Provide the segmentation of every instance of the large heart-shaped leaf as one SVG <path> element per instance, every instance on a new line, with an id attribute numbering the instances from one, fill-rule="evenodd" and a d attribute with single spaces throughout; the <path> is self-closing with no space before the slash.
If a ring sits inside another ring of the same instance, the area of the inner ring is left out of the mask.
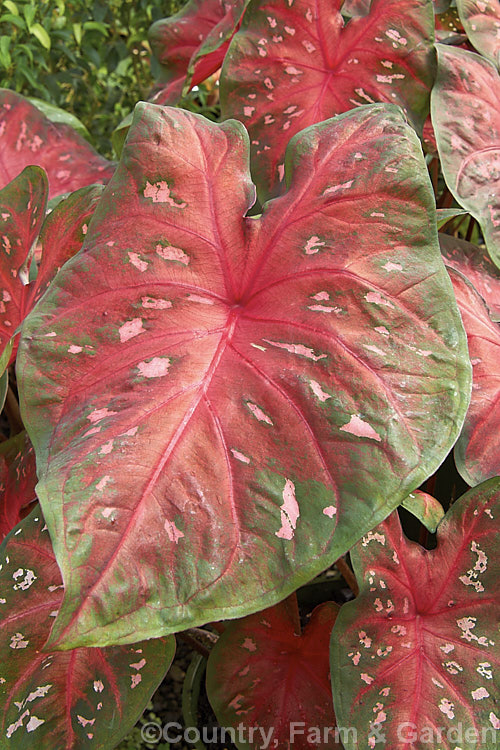
<path id="1" fill-rule="evenodd" d="M 0 350 L 2 369 L 15 360 L 17 348 L 16 330 L 27 314 L 42 295 L 61 266 L 80 249 L 90 220 L 103 189 L 102 185 L 93 185 L 80 189 L 58 204 L 44 221 L 48 188 L 46 174 L 40 167 L 29 166 L 15 179 L 0 191 L 0 224 L 2 232 L 0 236 L 1 249 L 0 256 Z M 36 279 L 29 282 L 32 260 L 40 263 Z"/>
<path id="2" fill-rule="evenodd" d="M 434 78 L 434 54 L 433 42 L 434 14 L 431 0 L 373 0 L 368 15 L 351 19 L 345 26 L 341 14 L 342 0 L 320 0 L 314 4 L 306 0 L 254 0 L 247 10 L 240 31 L 235 35 L 225 59 L 221 79 L 221 101 L 223 116 L 241 119 L 251 136 L 254 177 L 262 198 L 284 191 L 284 151 L 291 136 L 307 126 L 369 102 L 389 102 L 400 105 L 420 131 L 428 111 L 429 94 Z"/>
<path id="3" fill-rule="evenodd" d="M 230 40 L 238 26 L 249 0 L 190 0 L 175 16 L 157 21 L 149 29 L 149 39 L 155 58 L 154 70 L 162 86 L 152 100 L 159 104 L 176 104 L 186 90 L 200 83 L 220 68 L 228 47 Z"/>
<path id="4" fill-rule="evenodd" d="M 461 436 L 455 448 L 455 459 L 459 472 L 467 483 L 472 486 L 494 476 L 500 475 L 500 325 L 492 321 L 481 297 L 462 275 L 453 270 L 449 269 L 457 301 L 467 335 L 470 358 L 473 366 L 473 382 L 471 400 Z"/>
<path id="5" fill-rule="evenodd" d="M 169 667 L 175 650 L 174 636 L 126 646 L 99 648 L 82 648 L 64 652 L 55 652 L 43 649 L 63 596 L 60 572 L 54 557 L 47 528 L 39 509 L 34 511 L 6 539 L 0 551 L 0 609 L 3 615 L 0 624 L 0 680 L 1 728 L 0 745 L 1 749 L 24 750 L 36 746 L 61 750 L 80 750 L 91 748 L 106 750 L 115 746 L 134 724 Z"/>
<path id="6" fill-rule="evenodd" d="M 329 669 L 329 641 L 339 607 L 329 602 L 321 605 L 314 610 L 308 623 L 301 633 L 295 596 L 276 606 L 232 624 L 224 632 L 211 652 L 207 667 L 207 694 L 220 725 L 238 730 L 235 735 L 237 748 L 260 748 L 264 745 L 279 750 L 287 750 L 291 745 L 298 750 L 317 748 L 342 748 L 341 744 L 336 742 Z"/>
<path id="7" fill-rule="evenodd" d="M 498 614 L 500 602 L 498 544 L 498 519 L 500 515 L 500 479 L 489 481 L 469 492 L 453 505 L 437 529 L 437 548 L 429 551 L 404 538 L 396 512 L 368 535 L 351 551 L 351 558 L 360 587 L 358 598 L 342 607 L 332 634 L 331 649 L 331 668 L 335 710 L 339 725 L 357 728 L 357 743 L 347 734 L 346 750 L 379 747 L 452 750 L 494 749 L 498 747 L 500 716 L 498 704 L 500 664 Z"/>
<path id="8" fill-rule="evenodd" d="M 438 45 L 438 78 L 432 94 L 432 116 L 443 173 L 448 187 L 458 202 L 479 221 L 492 259 L 500 268 L 500 76 L 492 64 L 477 54 L 445 45 Z"/>
<path id="9" fill-rule="evenodd" d="M 36 500 L 35 488 L 37 481 L 35 456 L 33 447 L 25 431 L 0 444 L 0 541 L 20 522 L 22 510 L 26 508 Z M 30 510 L 25 510 L 23 515 L 27 515 Z"/>
<path id="10" fill-rule="evenodd" d="M 500 4 L 498 0 L 457 0 L 457 6 L 460 17 L 468 37 L 478 52 L 492 61 L 500 69 Z"/>
<path id="11" fill-rule="evenodd" d="M 473 244 L 446 234 L 439 233 L 439 241 L 443 257 L 446 265 L 455 269 L 468 279 L 483 298 L 489 309 L 491 319 L 500 323 L 500 271 L 492 262 L 484 250 Z"/>
<path id="12" fill-rule="evenodd" d="M 458 436 L 469 398 L 470 376 L 465 336 L 437 244 L 433 197 L 418 140 L 398 109 L 386 104 L 363 108 L 310 128 L 295 139 L 287 155 L 289 191 L 268 205 L 260 218 L 244 218 L 255 194 L 248 175 L 248 137 L 240 122 L 217 124 L 178 109 L 139 104 L 117 173 L 100 200 L 81 253 L 66 264 L 24 326 L 23 359 L 18 365 L 24 419 L 36 449 L 40 482 L 38 490 L 66 585 L 65 601 L 53 631 L 53 643 L 66 646 L 119 642 L 171 632 L 209 620 L 246 615 L 275 603 L 337 559 L 438 467 Z"/>
<path id="13" fill-rule="evenodd" d="M 60 194 L 74 191 L 92 183 L 106 183 L 114 172 L 114 165 L 99 155 L 81 135 L 68 125 L 52 123 L 36 106 L 15 92 L 5 89 L 0 89 L 0 146 L 2 154 L 0 169 L 0 187 L 3 187 L 12 180 L 28 165 L 37 165 L 45 169 L 49 178 L 50 198 Z"/>

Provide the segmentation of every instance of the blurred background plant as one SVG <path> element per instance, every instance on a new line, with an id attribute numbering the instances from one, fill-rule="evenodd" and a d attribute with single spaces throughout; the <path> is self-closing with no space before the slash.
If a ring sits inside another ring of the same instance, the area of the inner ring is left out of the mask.
<path id="1" fill-rule="evenodd" d="M 86 0 L 2 0 L 0 20 L 0 86 L 64 109 L 78 118 L 89 132 L 85 134 L 101 154 L 112 158 L 111 132 L 133 108 L 138 100 L 147 98 L 153 84 L 150 68 L 150 48 L 146 37 L 151 23 L 178 11 L 186 0 L 96 0 L 90 3 Z"/>

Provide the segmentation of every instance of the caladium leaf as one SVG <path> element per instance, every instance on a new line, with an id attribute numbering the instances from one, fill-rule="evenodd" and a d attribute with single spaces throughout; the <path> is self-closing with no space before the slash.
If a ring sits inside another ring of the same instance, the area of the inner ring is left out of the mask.
<path id="1" fill-rule="evenodd" d="M 74 191 L 92 183 L 106 183 L 114 172 L 114 165 L 99 155 L 81 135 L 65 124 L 54 124 L 39 109 L 26 99 L 15 92 L 5 89 L 0 89 L 0 146 L 2 153 L 2 162 L 0 168 L 0 187 L 3 187 L 12 180 L 28 165 L 37 165 L 45 169 L 49 179 L 50 197 Z"/>
<path id="2" fill-rule="evenodd" d="M 477 219 L 481 226 L 490 255 L 495 264 L 500 267 L 500 75 L 490 62 L 474 53 L 444 45 L 437 45 L 439 63 L 437 80 L 432 95 L 432 116 L 443 173 L 449 189 L 459 203 Z"/>
<path id="3" fill-rule="evenodd" d="M 351 552 L 351 558 L 360 586 L 360 596 L 342 607 L 333 630 L 331 644 L 331 668 L 334 704 L 339 725 L 357 728 L 357 743 L 347 734 L 346 750 L 377 747 L 377 742 L 392 748 L 438 748 L 448 750 L 474 750 L 478 747 L 491 750 L 498 747 L 496 736 L 500 727 L 498 703 L 500 666 L 498 616 L 499 598 L 498 519 L 500 512 L 500 479 L 494 479 L 476 487 L 454 503 L 437 529 L 437 549 L 427 550 L 405 538 L 396 512 L 364 538 Z M 442 728 L 442 737 L 437 737 L 438 728 Z"/>
<path id="4" fill-rule="evenodd" d="M 79 133 L 87 140 L 91 139 L 90 133 L 86 127 L 75 115 L 56 106 L 44 100 L 33 97 L 29 97 L 28 100 L 33 104 L 52 122 L 58 124 L 62 124 L 71 126 L 73 130 Z"/>
<path id="5" fill-rule="evenodd" d="M 0 191 L 0 321 L 0 353 L 4 352 L 26 312 L 26 287 L 32 248 L 44 220 L 48 191 L 47 179 L 44 171 L 38 167 L 29 167 L 24 169 L 18 177 Z M 4 359 L 2 371 L 15 356 L 10 347 Z"/>
<path id="6" fill-rule="evenodd" d="M 438 526 L 444 515 L 444 510 L 440 502 L 426 492 L 416 490 L 408 496 L 401 504 L 404 508 L 414 515 L 431 533 L 435 533 Z"/>
<path id="7" fill-rule="evenodd" d="M 329 669 L 329 649 L 330 637 L 339 606 L 330 602 L 321 605 L 314 610 L 308 623 L 301 633 L 295 596 L 275 606 L 229 625 L 210 653 L 207 666 L 207 694 L 220 726 L 238 728 L 235 741 L 238 748 L 260 748 L 264 746 L 284 750 L 292 745 L 299 750 L 317 748 L 342 748 L 341 743 L 335 741 L 335 717 L 333 711 Z"/>
<path id="8" fill-rule="evenodd" d="M 249 7 L 226 55 L 221 76 L 221 104 L 223 117 L 235 117 L 244 122 L 251 136 L 254 177 L 262 199 L 284 191 L 284 151 L 290 138 L 305 127 L 369 102 L 389 102 L 400 105 L 420 132 L 429 109 L 429 93 L 435 73 L 433 40 L 434 18 L 431 0 L 373 0 L 368 16 L 352 18 L 345 26 L 341 14 L 342 0 L 321 0 L 314 4 L 306 0 L 297 0 L 291 5 L 284 0 L 255 0 Z"/>
<path id="9" fill-rule="evenodd" d="M 103 189 L 103 185 L 92 185 L 79 190 L 60 202 L 44 221 L 47 198 L 47 178 L 42 168 L 29 166 L 0 193 L 0 225 L 2 229 L 0 263 L 0 353 L 4 352 L 1 362 L 4 368 L 15 359 L 17 351 L 16 329 L 44 292 L 62 265 L 81 248 L 89 222 Z M 29 268 L 33 255 L 40 265 L 35 281 L 29 282 Z"/>
<path id="10" fill-rule="evenodd" d="M 65 599 L 51 641 L 63 647 L 118 642 L 174 631 L 210 620 L 247 615 L 277 602 L 337 559 L 436 469 L 458 436 L 469 398 L 470 368 L 463 329 L 437 245 L 433 198 L 419 142 L 398 108 L 386 105 L 369 106 L 312 127 L 295 138 L 287 155 L 288 194 L 268 204 L 260 218 L 244 218 L 255 197 L 248 173 L 248 136 L 240 122 L 219 125 L 178 109 L 139 103 L 118 170 L 99 203 L 81 252 L 65 265 L 24 326 L 23 356 L 18 365 L 24 419 L 36 449 L 40 480 L 38 490 L 65 580 Z"/>
<path id="11" fill-rule="evenodd" d="M 220 68 L 230 41 L 238 26 L 249 0 L 190 0 L 175 16 L 154 22 L 149 31 L 149 39 L 156 62 L 154 70 L 162 86 L 152 99 L 159 104 L 176 104 L 184 93 L 207 78 Z"/>
<path id="12" fill-rule="evenodd" d="M 460 438 L 455 447 L 455 459 L 458 470 L 467 483 L 473 486 L 488 478 L 500 475 L 500 325 L 491 320 L 483 300 L 470 283 L 460 274 L 450 268 L 449 272 L 467 335 L 470 358 L 473 366 L 473 383 L 471 400 Z"/>
<path id="13" fill-rule="evenodd" d="M 0 748 L 20 750 L 32 748 L 34 743 L 40 747 L 62 750 L 80 750 L 91 748 L 106 750 L 115 746 L 134 724 L 168 669 L 174 655 L 175 643 L 173 636 L 134 644 L 107 648 L 82 648 L 64 652 L 52 652 L 44 647 L 63 595 L 61 575 L 53 554 L 48 532 L 39 509 L 35 509 L 7 538 L 1 548 L 0 603 L 3 616 L 0 622 L 0 685 L 1 731 Z"/>
<path id="14" fill-rule="evenodd" d="M 438 233 L 439 241 L 442 253 L 446 266 L 454 268 L 467 278 L 484 300 L 489 310 L 490 318 L 496 322 L 500 322 L 500 271 L 493 263 L 484 250 L 473 244 L 446 234 Z"/>
<path id="15" fill-rule="evenodd" d="M 35 252 L 39 265 L 36 279 L 29 285 L 29 303 L 30 309 L 38 301 L 62 266 L 81 249 L 83 243 L 88 230 L 89 224 L 104 189 L 103 185 L 96 184 L 82 188 L 72 193 L 57 205 L 55 209 L 50 213 L 43 224 Z"/>
<path id="16" fill-rule="evenodd" d="M 476 50 L 495 64 L 500 69 L 500 3 L 496 0 L 457 0 L 457 8 L 466 33 Z"/>
<path id="17" fill-rule="evenodd" d="M 22 515 L 22 511 L 36 501 L 35 487 L 37 482 L 35 454 L 31 443 L 25 431 L 0 444 L 0 541 L 20 522 L 23 515 L 27 515 L 26 511 Z"/>

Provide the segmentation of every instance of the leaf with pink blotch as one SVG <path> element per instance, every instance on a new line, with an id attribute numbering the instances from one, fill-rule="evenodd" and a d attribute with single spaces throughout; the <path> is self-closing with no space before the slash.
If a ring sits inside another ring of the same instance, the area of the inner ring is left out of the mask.
<path id="1" fill-rule="evenodd" d="M 495 750 L 498 746 L 500 715 L 498 704 L 500 666 L 498 616 L 500 602 L 498 544 L 498 519 L 500 515 L 500 479 L 496 478 L 475 488 L 455 502 L 437 528 L 437 549 L 427 550 L 404 537 L 397 512 L 366 535 L 350 553 L 360 588 L 360 596 L 342 607 L 333 630 L 331 642 L 331 669 L 335 711 L 339 725 L 357 729 L 356 742 L 351 732 L 344 743 L 346 750 L 384 746 L 394 748 L 439 748 L 443 750 L 457 750 L 457 741 L 462 750 Z"/>
<path id="2" fill-rule="evenodd" d="M 400 106 L 420 132 L 429 109 L 429 96 L 435 73 L 435 53 L 433 45 L 434 15 L 431 0 L 373 0 L 368 16 L 354 17 L 345 24 L 341 14 L 342 0 L 295 1 L 291 4 L 283 0 L 255 0 L 249 7 L 226 55 L 221 76 L 221 105 L 224 118 L 235 117 L 244 123 L 250 133 L 253 174 L 262 200 L 285 191 L 284 162 L 286 146 L 292 136 L 307 126 L 368 103 L 389 102 Z"/>
<path id="3" fill-rule="evenodd" d="M 123 646 L 104 648 L 81 648 L 65 651 L 50 651 L 45 645 L 63 596 L 61 575 L 54 556 L 48 531 L 38 507 L 11 532 L 0 548 L 0 605 L 3 617 L 0 623 L 0 726 L 2 750 L 27 750 L 35 746 L 60 750 L 108 750 L 116 745 L 140 717 L 148 701 L 169 668 L 175 651 L 175 641 L 173 636 Z"/>
<path id="4" fill-rule="evenodd" d="M 329 649 L 330 635 L 339 607 L 331 601 L 316 607 L 303 631 L 300 625 L 295 595 L 273 607 L 228 625 L 210 654 L 207 666 L 207 695 L 220 725 L 237 729 L 236 744 L 239 750 L 259 750 L 267 737 L 270 747 L 280 750 L 288 749 L 292 738 L 295 750 L 311 750 L 315 748 L 341 749 L 341 744 L 335 742 L 335 717 L 333 711 L 329 669 Z M 250 727 L 260 727 L 256 730 L 250 735 Z M 312 728 L 317 728 L 316 734 L 312 734 Z"/>
<path id="5" fill-rule="evenodd" d="M 231 39 L 237 29 L 249 0 L 190 0 L 175 16 L 156 21 L 151 27 L 148 34 L 154 57 L 153 62 L 153 70 L 159 82 L 152 100 L 156 103 L 173 105 L 177 103 L 183 94 L 206 79 L 220 68 Z"/>
<path id="6" fill-rule="evenodd" d="M 438 74 L 431 101 L 433 122 L 442 169 L 447 186 L 460 205 L 472 214 L 480 224 L 490 256 L 495 264 L 500 268 L 500 75 L 491 63 L 475 53 L 440 44 L 438 48 Z"/>
<path id="7" fill-rule="evenodd" d="M 106 183 L 114 172 L 114 164 L 98 154 L 86 140 L 69 125 L 51 122 L 39 109 L 21 95 L 6 89 L 0 89 L 0 147 L 2 154 L 0 170 L 0 189 L 18 176 L 27 165 L 36 165 L 46 170 L 49 181 L 49 198 L 76 190 L 93 183 Z"/>

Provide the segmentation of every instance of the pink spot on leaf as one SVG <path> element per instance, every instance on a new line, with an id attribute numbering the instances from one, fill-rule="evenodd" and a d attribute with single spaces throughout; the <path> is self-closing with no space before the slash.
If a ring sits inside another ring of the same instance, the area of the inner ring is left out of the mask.
<path id="1" fill-rule="evenodd" d="M 175 523 L 165 519 L 164 527 L 170 540 L 176 544 L 178 544 L 179 539 L 185 536 L 183 532 L 182 532 L 176 527 Z"/>
<path id="2" fill-rule="evenodd" d="M 147 378 L 164 377 L 168 372 L 171 362 L 168 357 L 155 357 L 148 361 L 142 361 L 137 365 L 140 375 Z"/>
<path id="3" fill-rule="evenodd" d="M 135 318 L 129 321 L 128 321 L 119 328 L 119 333 L 120 341 L 123 343 L 136 336 L 144 332 L 143 322 L 141 318 Z"/>
<path id="4" fill-rule="evenodd" d="M 153 184 L 147 182 L 143 193 L 145 198 L 151 198 L 154 203 L 165 203 L 173 207 L 181 209 L 188 205 L 184 202 L 176 202 L 170 195 L 170 189 L 166 181 L 161 181 Z"/>
<path id="5" fill-rule="evenodd" d="M 370 424 L 361 419 L 358 415 L 352 415 L 349 422 L 341 427 L 340 430 L 356 436 L 375 440 L 379 443 L 382 439 Z"/>
<path id="6" fill-rule="evenodd" d="M 300 511 L 295 494 L 295 486 L 291 480 L 287 479 L 283 491 L 282 495 L 284 503 L 281 506 L 281 528 L 274 534 L 278 537 L 290 541 L 293 537 Z"/>

